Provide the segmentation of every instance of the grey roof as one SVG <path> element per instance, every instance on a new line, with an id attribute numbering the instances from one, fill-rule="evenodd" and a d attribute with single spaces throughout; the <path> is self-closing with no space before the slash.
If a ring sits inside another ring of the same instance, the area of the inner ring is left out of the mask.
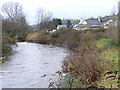
<path id="1" fill-rule="evenodd" d="M 72 21 L 70 22 L 74 25 L 79 23 L 81 21 Z"/>
<path id="2" fill-rule="evenodd" d="M 92 20 L 91 19 L 87 19 L 85 20 L 89 23 L 87 24 L 96 25 L 100 25 L 102 23 L 96 19 Z"/>
<path id="3" fill-rule="evenodd" d="M 81 21 L 75 20 L 77 21 L 71 21 L 70 19 L 70 22 L 74 25 L 79 23 Z M 69 20 L 62 20 L 62 24 L 65 25 L 68 21 Z"/>

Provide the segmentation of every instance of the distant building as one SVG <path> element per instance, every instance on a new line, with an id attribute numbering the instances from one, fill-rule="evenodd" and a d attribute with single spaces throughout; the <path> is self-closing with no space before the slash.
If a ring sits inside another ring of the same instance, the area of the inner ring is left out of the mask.
<path id="1" fill-rule="evenodd" d="M 83 30 L 92 28 L 96 29 L 101 28 L 105 25 L 102 25 L 101 21 L 100 23 L 100 19 L 90 19 L 82 18 L 79 23 L 73 26 L 73 29 L 78 30 Z"/>
<path id="2" fill-rule="evenodd" d="M 83 25 L 77 24 L 79 25 L 75 25 L 74 24 L 73 29 L 78 30 L 79 30 L 92 29 L 98 29 L 104 27 L 103 25 Z"/>
<path id="3" fill-rule="evenodd" d="M 86 25 L 101 25 L 101 24 L 100 20 L 96 19 L 81 19 L 79 24 Z"/>
<path id="4" fill-rule="evenodd" d="M 114 20 L 116 21 L 107 22 L 107 26 L 117 26 L 118 24 L 118 20 Z"/>
<path id="5" fill-rule="evenodd" d="M 115 21 L 111 19 L 107 21 L 106 24 L 107 25 L 111 24 Z"/>
<path id="6" fill-rule="evenodd" d="M 57 29 L 62 29 L 67 28 L 67 25 L 59 25 L 58 24 Z"/>
<path id="7" fill-rule="evenodd" d="M 80 21 L 81 20 L 77 21 L 79 20 L 73 20 L 75 21 L 71 21 L 72 25 L 78 24 Z"/>

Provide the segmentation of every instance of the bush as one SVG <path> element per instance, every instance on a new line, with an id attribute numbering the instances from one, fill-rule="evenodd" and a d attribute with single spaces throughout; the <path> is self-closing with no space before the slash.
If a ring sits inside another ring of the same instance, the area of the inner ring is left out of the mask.
<path id="1" fill-rule="evenodd" d="M 118 42 L 119 38 L 118 40 L 118 26 L 109 26 L 106 32 L 108 38 L 114 40 Z"/>
<path id="2" fill-rule="evenodd" d="M 29 41 L 35 42 L 43 44 L 46 44 L 50 42 L 51 38 L 48 33 L 47 33 L 44 31 L 35 31 L 37 32 L 32 32 L 27 35 L 26 40 Z"/>
<path id="3" fill-rule="evenodd" d="M 102 38 L 106 38 L 106 34 L 105 36 L 104 32 L 94 32 L 94 33 L 87 31 L 89 32 L 83 33 L 85 31 L 81 32 L 83 31 L 68 30 L 67 29 L 65 30 L 60 30 L 53 33 L 51 35 L 52 38 L 56 38 L 56 43 L 61 44 L 61 43 L 67 45 L 68 49 L 74 50 L 79 48 L 76 47 L 81 47 L 82 46 L 87 47 L 88 46 L 89 47 L 92 42 L 96 40 L 100 40 Z"/>
<path id="4" fill-rule="evenodd" d="M 7 34 L 3 33 L 2 38 L 2 57 L 5 57 L 10 55 L 11 48 L 11 44 L 16 43 L 14 39 L 13 39 L 9 36 Z"/>
<path id="5" fill-rule="evenodd" d="M 55 38 L 59 37 L 59 33 L 57 32 L 55 32 L 51 34 L 52 39 L 53 38 Z"/>
<path id="6" fill-rule="evenodd" d="M 52 38 L 57 38 L 64 34 L 65 34 L 70 31 L 68 30 L 62 29 L 64 30 L 59 30 L 55 32 L 54 31 L 51 35 Z"/>
<path id="7" fill-rule="evenodd" d="M 99 80 L 100 76 L 100 74 L 101 68 L 99 59 L 97 51 L 92 50 L 94 51 L 87 51 L 81 54 L 82 53 L 70 54 L 70 55 L 67 62 L 64 62 L 64 67 L 63 67 L 65 72 L 68 71 L 66 72 L 70 72 L 70 73 L 74 78 L 79 79 L 82 85 L 84 85 L 84 88 L 90 87 L 88 86 L 94 83 Z"/>
<path id="8" fill-rule="evenodd" d="M 79 33 L 79 31 L 73 31 L 71 32 L 70 32 L 66 34 L 65 43 L 69 49 L 74 49 L 79 46 L 79 42 L 80 43 L 82 38 L 82 34 Z"/>

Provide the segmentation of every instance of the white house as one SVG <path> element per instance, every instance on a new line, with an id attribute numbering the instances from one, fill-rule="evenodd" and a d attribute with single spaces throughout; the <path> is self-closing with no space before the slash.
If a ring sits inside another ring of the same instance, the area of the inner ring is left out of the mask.
<path id="1" fill-rule="evenodd" d="M 106 24 L 107 25 L 114 23 L 113 22 L 113 20 L 111 19 L 107 21 Z"/>
<path id="2" fill-rule="evenodd" d="M 58 24 L 57 29 L 60 29 L 67 28 L 67 25 L 59 25 Z"/>

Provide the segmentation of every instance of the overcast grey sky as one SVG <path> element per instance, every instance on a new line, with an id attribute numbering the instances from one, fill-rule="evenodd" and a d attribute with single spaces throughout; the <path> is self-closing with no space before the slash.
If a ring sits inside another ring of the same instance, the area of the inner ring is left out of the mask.
<path id="1" fill-rule="evenodd" d="M 117 2 L 120 0 L 0 0 L 0 9 L 1 7 L 4 3 L 12 1 L 12 2 L 16 2 L 16 1 L 20 3 L 23 6 L 24 10 L 25 15 L 26 13 L 28 23 L 31 24 L 35 24 L 36 22 L 35 18 L 36 19 L 35 15 L 36 17 L 36 12 L 38 8 L 44 8 L 48 11 L 51 11 L 52 12 L 54 17 L 59 18 L 67 18 L 78 19 L 86 17 L 87 18 L 92 17 L 96 17 L 101 16 L 110 15 L 112 10 L 115 9 L 117 13 Z"/>

